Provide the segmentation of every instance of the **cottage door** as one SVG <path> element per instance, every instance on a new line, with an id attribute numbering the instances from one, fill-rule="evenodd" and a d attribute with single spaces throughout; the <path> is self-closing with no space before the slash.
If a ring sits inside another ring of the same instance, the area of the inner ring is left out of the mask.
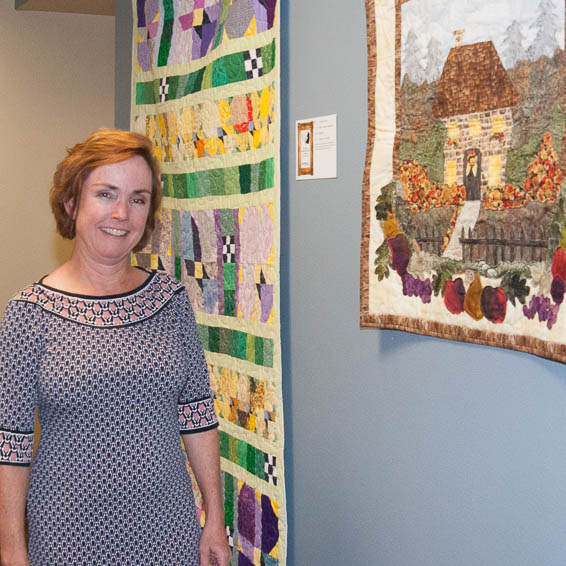
<path id="1" fill-rule="evenodd" d="M 464 165 L 463 169 L 464 175 L 464 184 L 466 191 L 466 200 L 481 200 L 481 152 L 476 148 L 467 150 L 464 154 Z"/>

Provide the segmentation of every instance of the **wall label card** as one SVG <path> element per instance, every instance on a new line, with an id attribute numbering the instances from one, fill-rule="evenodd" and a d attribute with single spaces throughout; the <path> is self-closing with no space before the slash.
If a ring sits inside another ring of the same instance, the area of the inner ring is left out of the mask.
<path id="1" fill-rule="evenodd" d="M 337 178 L 337 159 L 336 114 L 296 121 L 296 179 L 301 180 L 331 178 Z"/>

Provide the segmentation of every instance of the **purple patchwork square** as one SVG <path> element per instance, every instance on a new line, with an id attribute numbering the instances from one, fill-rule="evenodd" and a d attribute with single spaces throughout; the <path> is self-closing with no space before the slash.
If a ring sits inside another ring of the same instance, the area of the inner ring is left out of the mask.
<path id="1" fill-rule="evenodd" d="M 194 9 L 204 8 L 204 0 L 194 0 Z"/>

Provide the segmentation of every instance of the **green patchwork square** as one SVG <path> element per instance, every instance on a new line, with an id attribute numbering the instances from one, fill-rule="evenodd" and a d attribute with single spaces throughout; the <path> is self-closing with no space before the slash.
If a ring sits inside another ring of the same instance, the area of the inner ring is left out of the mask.
<path id="1" fill-rule="evenodd" d="M 154 104 L 158 101 L 155 98 L 155 92 L 154 83 L 158 83 L 158 81 L 150 81 L 144 82 L 136 83 L 136 105 L 147 104 Z M 158 84 L 157 89 L 158 91 Z"/>
<path id="2" fill-rule="evenodd" d="M 256 449 L 255 454 L 255 474 L 257 477 L 264 478 L 265 474 L 265 453 L 261 451 Z"/>
<path id="3" fill-rule="evenodd" d="M 256 337 L 250 334 L 248 334 L 246 338 L 246 357 L 245 359 L 250 362 L 255 363 L 255 339 Z"/>
<path id="4" fill-rule="evenodd" d="M 202 190 L 199 190 L 199 184 L 197 176 L 195 173 L 188 173 L 185 177 L 186 191 L 188 198 L 197 198 L 203 196 L 208 196 L 208 193 L 202 194 Z"/>
<path id="5" fill-rule="evenodd" d="M 225 432 L 221 431 L 219 433 L 219 438 L 220 456 L 227 459 L 229 458 L 229 438 L 228 436 Z"/>
<path id="6" fill-rule="evenodd" d="M 238 167 L 229 167 L 224 169 L 224 194 L 228 195 L 231 194 L 239 194 L 240 192 L 239 178 Z"/>
<path id="7" fill-rule="evenodd" d="M 187 198 L 186 175 L 171 175 L 174 187 L 174 194 L 175 198 Z"/>
<path id="8" fill-rule="evenodd" d="M 223 237 L 228 235 L 233 236 L 234 231 L 234 227 L 233 210 L 231 209 L 220 209 L 220 220 L 222 232 Z"/>
<path id="9" fill-rule="evenodd" d="M 205 196 L 212 195 L 211 185 L 208 170 L 200 171 L 193 173 L 196 177 L 198 185 L 198 191 L 200 194 L 200 196 Z"/>
<path id="10" fill-rule="evenodd" d="M 249 164 L 239 165 L 239 180 L 240 190 L 241 194 L 246 194 L 251 192 L 251 167 Z"/>
<path id="11" fill-rule="evenodd" d="M 225 263 L 224 266 L 224 287 L 225 291 L 235 291 L 235 271 L 236 263 Z"/>
<path id="12" fill-rule="evenodd" d="M 247 80 L 247 74 L 245 68 L 244 56 L 242 52 L 236 53 L 224 57 L 224 63 L 226 74 L 228 78 L 229 82 L 237 82 Z"/>
<path id="13" fill-rule="evenodd" d="M 162 175 L 163 196 L 167 197 L 171 197 L 175 196 L 174 191 L 175 191 L 174 186 L 174 180 L 172 175 Z"/>
<path id="14" fill-rule="evenodd" d="M 179 281 L 181 281 L 182 277 L 181 262 L 181 258 L 179 257 L 175 257 L 175 278 Z"/>
<path id="15" fill-rule="evenodd" d="M 237 331 L 238 341 L 238 358 L 244 360 L 246 359 L 246 343 L 247 335 L 245 332 Z"/>
<path id="16" fill-rule="evenodd" d="M 209 336 L 208 327 L 204 325 L 197 325 L 198 334 L 199 334 L 201 341 L 202 345 L 205 350 L 212 351 L 210 347 L 209 346 Z"/>
<path id="17" fill-rule="evenodd" d="M 208 343 L 209 347 L 208 349 L 212 352 L 219 353 L 219 328 L 215 327 L 208 327 Z"/>
<path id="18" fill-rule="evenodd" d="M 238 453 L 238 457 L 237 461 L 238 465 L 244 468 L 246 468 L 247 464 L 247 446 L 246 442 L 238 441 L 237 448 Z"/>
<path id="19" fill-rule="evenodd" d="M 225 65 L 225 58 L 219 58 L 212 63 L 212 71 L 211 78 L 212 86 L 215 87 L 222 86 L 228 84 L 229 80 L 226 72 Z"/>
<path id="20" fill-rule="evenodd" d="M 190 74 L 186 83 L 183 93 L 184 95 L 188 95 L 201 90 L 203 80 L 204 72 L 204 68 L 202 68 Z"/>
<path id="21" fill-rule="evenodd" d="M 265 339 L 263 347 L 263 367 L 273 367 L 273 340 L 269 339 Z"/>
<path id="22" fill-rule="evenodd" d="M 229 355 L 233 357 L 238 358 L 239 348 L 239 340 L 238 333 L 237 331 L 233 331 L 230 335 L 230 342 Z"/>
<path id="23" fill-rule="evenodd" d="M 256 475 L 256 450 L 254 446 L 247 444 L 247 449 L 246 470 L 252 474 Z"/>
<path id="24" fill-rule="evenodd" d="M 208 182 L 210 194 L 214 196 L 220 196 L 224 194 L 224 177 L 222 169 L 213 169 L 207 171 L 208 175 Z"/>
<path id="25" fill-rule="evenodd" d="M 264 188 L 266 189 L 274 187 L 274 160 L 275 159 L 271 158 L 264 161 L 265 169 L 265 176 L 263 189 Z"/>
<path id="26" fill-rule="evenodd" d="M 235 316 L 235 291 L 225 290 L 224 293 L 224 316 Z"/>
<path id="27" fill-rule="evenodd" d="M 201 91 L 202 90 L 212 88 L 213 85 L 212 81 L 213 65 L 209 64 L 204 67 L 204 73 L 202 79 Z"/>
<path id="28" fill-rule="evenodd" d="M 226 525 L 233 529 L 234 527 L 234 488 L 235 478 L 229 474 L 223 471 L 224 483 L 224 499 L 225 521 Z"/>
<path id="29" fill-rule="evenodd" d="M 224 328 L 218 328 L 219 334 L 219 353 L 228 354 L 230 350 L 230 333 L 231 333 L 230 329 Z"/>
<path id="30" fill-rule="evenodd" d="M 251 188 L 250 186 L 251 192 L 257 192 L 259 189 L 259 179 L 261 162 L 257 163 L 251 164 L 251 169 L 250 175 L 251 177 L 250 182 Z"/>
<path id="31" fill-rule="evenodd" d="M 231 436 L 228 436 L 228 458 L 231 462 L 235 463 L 239 463 L 239 444 L 237 439 Z"/>
<path id="32" fill-rule="evenodd" d="M 168 99 L 174 99 L 178 97 L 178 92 L 179 76 L 177 75 L 173 76 L 167 77 L 167 83 L 169 87 L 168 89 L 167 96 Z"/>
<path id="33" fill-rule="evenodd" d="M 255 359 L 255 364 L 263 366 L 264 352 L 264 340 L 262 337 L 256 336 L 254 341 Z"/>

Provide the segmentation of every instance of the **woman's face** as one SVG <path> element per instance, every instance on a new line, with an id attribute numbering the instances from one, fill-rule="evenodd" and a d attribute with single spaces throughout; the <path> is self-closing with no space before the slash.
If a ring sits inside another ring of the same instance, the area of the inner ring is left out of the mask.
<path id="1" fill-rule="evenodd" d="M 152 177 L 151 170 L 143 157 L 136 155 L 122 162 L 98 167 L 89 174 L 81 190 L 79 203 L 75 218 L 76 237 L 75 248 L 93 262 L 103 264 L 112 264 L 126 260 L 129 254 L 142 237 L 149 211 L 152 188 Z M 68 213 L 73 213 L 73 202 L 66 206 Z"/>

